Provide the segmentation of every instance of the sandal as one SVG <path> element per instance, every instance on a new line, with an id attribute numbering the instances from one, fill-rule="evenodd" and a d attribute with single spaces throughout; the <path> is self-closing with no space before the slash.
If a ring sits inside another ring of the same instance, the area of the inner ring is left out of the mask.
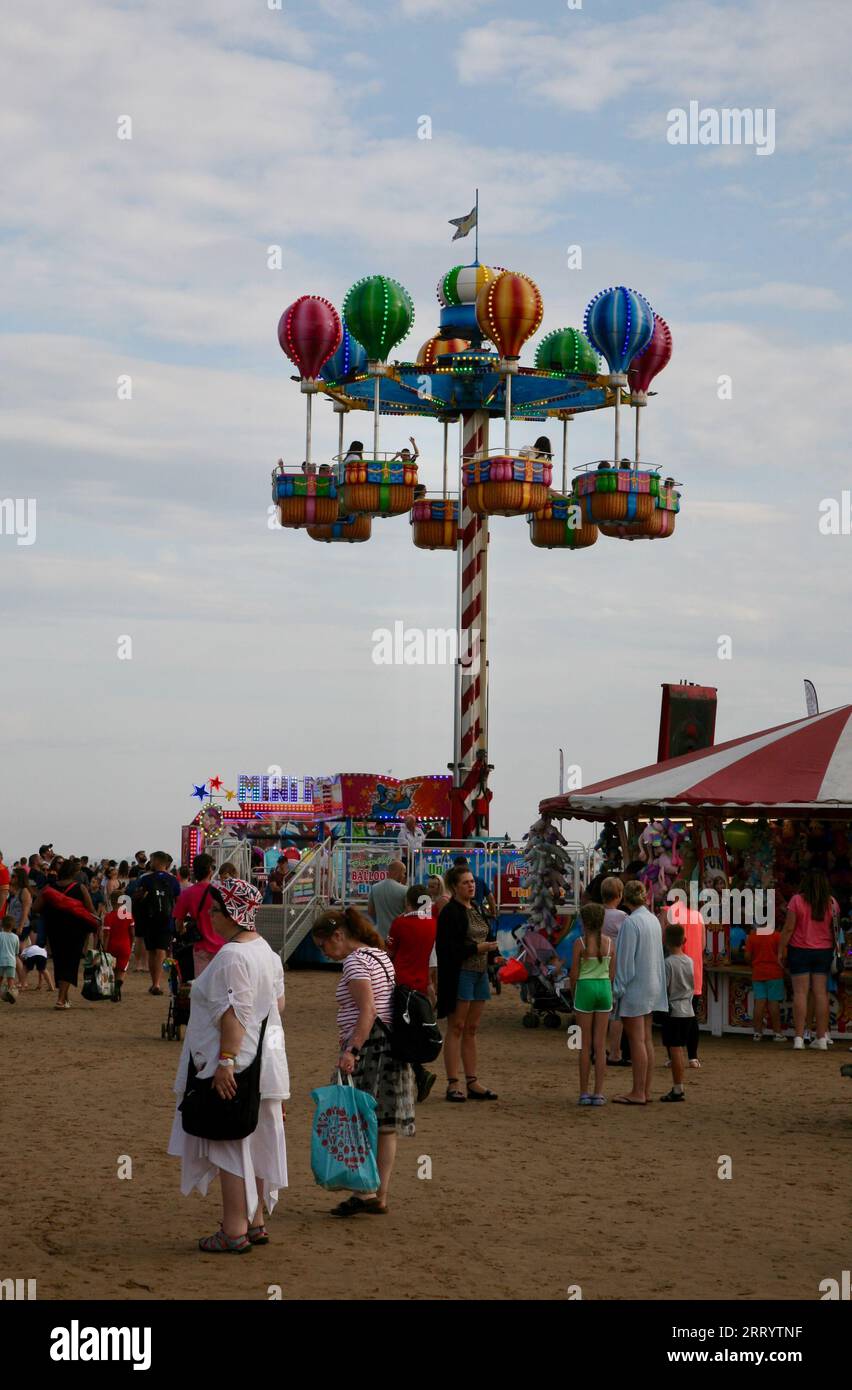
<path id="1" fill-rule="evenodd" d="M 497 1094 L 486 1088 L 479 1090 L 472 1090 L 471 1084 L 477 1080 L 476 1076 L 466 1076 L 467 1093 L 467 1097 L 472 1100 L 481 1101 L 493 1101 L 498 1099 Z"/>
<path id="2" fill-rule="evenodd" d="M 269 1236 L 264 1225 L 262 1224 L 258 1226 L 249 1226 L 247 1232 L 247 1237 L 251 1245 L 264 1245 L 269 1243 Z"/>
<path id="3" fill-rule="evenodd" d="M 205 1253 L 233 1253 L 240 1254 L 249 1252 L 252 1247 L 246 1234 L 233 1239 L 227 1236 L 221 1227 L 215 1234 L 202 1238 L 198 1242 L 199 1249 Z"/>
<path id="4" fill-rule="evenodd" d="M 455 1103 L 464 1103 L 467 1098 L 463 1092 L 458 1087 L 458 1078 L 448 1078 L 448 1085 L 445 1097 L 447 1101 Z"/>
<path id="5" fill-rule="evenodd" d="M 588 1093 L 582 1093 L 577 1102 L 578 1106 L 591 1106 L 592 1102 L 592 1096 Z"/>
<path id="6" fill-rule="evenodd" d="M 606 1098 L 600 1094 L 593 1094 L 591 1097 L 591 1104 L 594 1106 L 602 1106 L 607 1103 Z"/>
<path id="7" fill-rule="evenodd" d="M 630 1106 L 644 1106 L 647 1102 L 644 1100 L 636 1100 L 628 1096 L 617 1096 L 613 1098 L 613 1103 Z"/>
<path id="8" fill-rule="evenodd" d="M 331 1215 L 343 1218 L 353 1216 L 358 1213 L 387 1215 L 387 1208 L 381 1205 L 377 1197 L 371 1197 L 366 1200 L 354 1195 L 331 1210 Z"/>
<path id="9" fill-rule="evenodd" d="M 672 1090 L 659 1098 L 663 1102 L 684 1102 L 686 1098 L 685 1094 L 682 1090 L 679 1094 L 672 1089 Z"/>

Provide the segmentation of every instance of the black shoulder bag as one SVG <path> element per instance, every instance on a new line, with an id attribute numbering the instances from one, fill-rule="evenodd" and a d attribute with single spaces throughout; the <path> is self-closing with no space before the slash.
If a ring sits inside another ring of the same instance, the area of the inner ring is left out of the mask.
<path id="1" fill-rule="evenodd" d="M 198 922 L 205 902 L 210 892 L 210 885 L 208 885 L 198 904 L 197 915 L 189 914 L 176 925 L 181 944 L 187 946 L 194 945 L 202 941 L 203 937 Z"/>
<path id="2" fill-rule="evenodd" d="M 243 1139 L 253 1133 L 258 1124 L 260 1104 L 260 1075 L 262 1051 L 267 1022 L 265 1017 L 261 1026 L 257 1051 L 254 1059 L 242 1072 L 235 1073 L 236 1093 L 230 1100 L 222 1099 L 213 1087 L 213 1078 L 199 1079 L 190 1051 L 188 1059 L 187 1085 L 180 1107 L 183 1131 L 191 1135 L 211 1140 Z"/>
<path id="3" fill-rule="evenodd" d="M 389 1033 L 392 1054 L 396 1061 L 410 1063 L 426 1063 L 435 1060 L 441 1051 L 443 1040 L 437 1021 L 434 1008 L 429 998 L 424 993 L 395 982 L 392 999 L 392 1024 L 389 1030 L 382 1022 L 382 1027 Z M 382 968 L 389 982 L 390 975 L 382 959 L 367 950 Z"/>

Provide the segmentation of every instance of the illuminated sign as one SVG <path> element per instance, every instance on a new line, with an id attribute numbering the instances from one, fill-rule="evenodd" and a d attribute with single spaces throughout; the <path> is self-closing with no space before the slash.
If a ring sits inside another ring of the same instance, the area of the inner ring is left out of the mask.
<path id="1" fill-rule="evenodd" d="M 315 776 L 291 776 L 274 769 L 266 774 L 240 774 L 238 778 L 237 794 L 239 802 L 243 805 L 290 806 L 312 806 L 315 800 L 322 798 L 318 795 L 322 783 L 333 779 Z"/>

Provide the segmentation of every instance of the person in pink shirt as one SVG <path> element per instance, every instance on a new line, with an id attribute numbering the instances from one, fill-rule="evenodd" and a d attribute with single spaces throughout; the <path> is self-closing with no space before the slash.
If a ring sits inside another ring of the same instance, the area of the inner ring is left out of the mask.
<path id="1" fill-rule="evenodd" d="M 685 933 L 683 952 L 692 960 L 694 977 L 693 1016 L 689 1021 L 687 1044 L 688 1066 L 694 1069 L 701 1068 L 698 1056 L 699 1036 L 698 1013 L 703 987 L 703 970 L 706 939 L 706 927 L 700 912 L 687 906 L 688 885 L 684 879 L 677 879 L 669 893 L 680 893 L 661 914 L 663 927 L 670 925 L 683 926 Z"/>
<path id="2" fill-rule="evenodd" d="M 828 1050 L 829 1018 L 828 978 L 835 950 L 839 907 L 831 892 L 829 881 L 823 869 L 813 864 L 804 873 L 799 890 L 789 901 L 779 949 L 779 963 L 787 968 L 792 979 L 793 995 L 794 1050 L 804 1049 L 804 1032 L 809 991 L 813 992 L 816 1017 L 816 1036 L 811 1045 L 816 1050 Z"/>
<path id="3" fill-rule="evenodd" d="M 211 902 L 210 893 L 214 862 L 211 856 L 199 853 L 193 860 L 192 870 L 194 883 L 180 893 L 174 908 L 174 919 L 179 926 L 191 918 L 200 933 L 201 939 L 193 944 L 194 973 L 196 980 L 226 942 L 213 928 L 210 915 Z"/>

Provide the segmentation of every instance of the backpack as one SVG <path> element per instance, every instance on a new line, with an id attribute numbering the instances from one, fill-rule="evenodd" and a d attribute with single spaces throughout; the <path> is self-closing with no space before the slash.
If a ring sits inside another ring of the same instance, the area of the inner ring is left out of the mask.
<path id="1" fill-rule="evenodd" d="M 134 900 L 134 920 L 144 927 L 153 928 L 166 928 L 170 924 L 174 902 L 174 896 L 169 884 L 157 875 L 150 884 Z"/>
<path id="2" fill-rule="evenodd" d="M 435 1060 L 440 1054 L 443 1042 L 434 1007 L 427 995 L 406 985 L 395 984 L 392 1001 L 392 1023 L 389 1030 L 392 1055 L 398 1061 L 408 1063 L 426 1063 Z M 389 975 L 383 961 L 369 951 L 382 967 L 389 980 Z"/>

